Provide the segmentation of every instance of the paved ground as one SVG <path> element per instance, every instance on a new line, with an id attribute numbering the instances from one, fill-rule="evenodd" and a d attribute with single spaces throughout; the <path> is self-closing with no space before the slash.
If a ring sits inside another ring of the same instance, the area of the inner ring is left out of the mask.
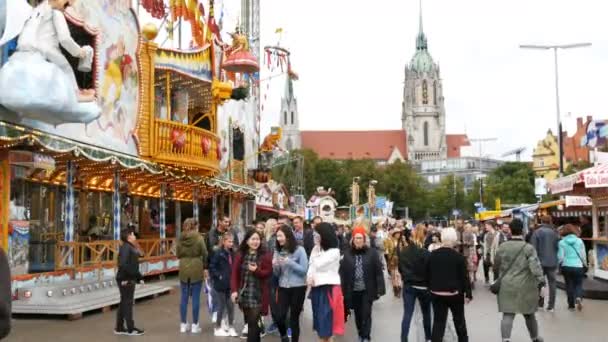
<path id="1" fill-rule="evenodd" d="M 45 317 L 29 318 L 18 317 L 13 322 L 13 332 L 7 341 L 23 342 L 52 340 L 52 342 L 67 341 L 128 341 L 132 340 L 159 341 L 235 341 L 239 339 L 223 338 L 213 338 L 210 320 L 205 311 L 202 315 L 203 336 L 182 334 L 178 332 L 179 318 L 178 307 L 179 295 L 176 293 L 140 302 L 135 306 L 136 324 L 147 331 L 144 337 L 113 336 L 112 331 L 116 310 L 106 313 L 99 312 L 86 315 L 83 319 L 71 322 L 60 318 L 49 319 Z M 557 309 L 555 313 L 540 312 L 538 315 L 542 334 L 547 342 L 563 341 L 567 342 L 576 341 L 593 342 L 608 341 L 608 327 L 605 322 L 605 314 L 608 309 L 608 301 L 586 301 L 584 311 L 575 313 L 566 310 L 564 291 L 559 291 Z M 475 300 L 467 306 L 466 313 L 471 342 L 500 341 L 499 330 L 500 317 L 496 310 L 495 297 L 479 285 L 474 294 Z M 374 307 L 373 339 L 377 341 L 392 342 L 399 340 L 402 305 L 400 300 L 394 298 L 392 294 L 384 297 Z M 311 327 L 310 304 L 306 302 L 306 311 L 302 320 L 302 342 L 317 341 Z M 513 337 L 513 341 L 529 341 L 522 317 L 518 317 L 515 322 Z M 350 324 L 347 328 L 347 335 L 336 339 L 336 341 L 356 341 L 355 327 Z M 263 341 L 278 341 L 278 337 L 265 337 Z M 240 330 L 240 315 L 236 315 L 239 319 L 237 326 Z"/>

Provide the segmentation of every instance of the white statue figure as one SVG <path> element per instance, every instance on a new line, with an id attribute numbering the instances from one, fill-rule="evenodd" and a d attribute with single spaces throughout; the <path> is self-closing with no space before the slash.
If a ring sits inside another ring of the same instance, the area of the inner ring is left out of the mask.
<path id="1" fill-rule="evenodd" d="M 89 46 L 80 47 L 72 38 L 63 11 L 75 0 L 42 0 L 35 8 L 31 8 L 25 1 L 16 0 L 7 2 L 4 34 L 0 38 L 0 47 L 18 34 L 17 49 L 0 71 L 0 104 L 17 113 L 19 117 L 38 120 L 55 125 L 67 123 L 88 123 L 98 118 L 100 114 L 100 109 L 95 100 L 95 90 L 79 90 L 74 73 L 68 61 L 61 51 L 60 46 L 73 56 L 80 58 L 79 69 L 83 71 L 90 71 L 94 50 Z"/>

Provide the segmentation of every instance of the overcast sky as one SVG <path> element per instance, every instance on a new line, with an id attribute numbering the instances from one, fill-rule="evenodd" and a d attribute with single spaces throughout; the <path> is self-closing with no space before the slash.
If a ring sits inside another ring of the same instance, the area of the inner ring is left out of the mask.
<path id="1" fill-rule="evenodd" d="M 445 101 L 448 133 L 467 133 L 470 138 L 498 138 L 497 142 L 484 144 L 482 154 L 498 157 L 503 153 L 518 147 L 528 147 L 523 158 L 529 159 L 538 140 L 544 137 L 549 128 L 556 132 L 556 119 L 553 54 L 549 51 L 520 50 L 519 44 L 561 44 L 590 41 L 593 47 L 562 51 L 559 56 L 561 112 L 565 127 L 573 134 L 576 116 L 592 115 L 596 118 L 608 119 L 608 108 L 605 104 L 608 74 L 608 25 L 606 21 L 608 0 L 513 0 L 509 1 L 483 0 L 423 0 L 423 22 L 431 55 L 441 68 Z M 302 130 L 341 130 L 400 129 L 404 68 L 415 52 L 415 39 L 418 32 L 419 0 L 261 0 L 261 46 L 276 44 L 279 37 L 275 32 L 276 28 L 284 28 L 281 44 L 291 49 L 294 68 L 301 78 L 295 85 Z M 276 77 L 262 83 L 262 91 L 267 94 L 262 115 L 262 133 L 267 133 L 272 125 L 278 125 L 281 98 L 284 92 L 285 77 Z M 216 13 L 224 13 L 224 31 L 232 31 L 240 14 L 240 0 L 216 0 Z M 263 68 L 262 80 L 274 74 Z M 476 145 L 469 154 L 480 155 Z"/>
<path id="2" fill-rule="evenodd" d="M 548 44 L 592 42 L 591 48 L 564 51 L 560 55 L 560 91 L 562 116 L 566 126 L 572 129 L 576 116 L 592 115 L 596 118 L 608 119 L 606 76 L 608 72 L 608 27 L 606 20 L 608 0 L 522 0 L 500 1 L 474 0 L 423 0 L 424 31 L 427 35 L 430 53 L 440 66 L 444 89 L 448 133 L 467 133 L 472 138 L 498 137 L 498 142 L 485 145 L 483 154 L 489 153 L 496 157 L 508 150 L 522 146 L 529 147 L 525 157 L 529 158 L 536 143 L 550 127 L 555 133 L 556 121 L 553 55 L 548 51 L 521 50 L 517 46 L 524 43 Z M 276 43 L 278 36 L 273 33 L 277 27 L 285 28 L 281 43 L 291 49 L 294 68 L 301 76 L 295 87 L 299 106 L 301 130 L 339 130 L 400 129 L 404 68 L 415 52 L 415 40 L 418 30 L 419 0 L 330 0 L 262 0 L 262 44 Z M 271 84 L 263 115 L 265 131 L 277 124 L 284 79 L 274 78 Z"/>

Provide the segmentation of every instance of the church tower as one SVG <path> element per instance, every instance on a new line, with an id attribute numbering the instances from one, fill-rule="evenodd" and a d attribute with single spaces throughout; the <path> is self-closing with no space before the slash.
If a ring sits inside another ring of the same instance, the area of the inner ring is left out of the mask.
<path id="1" fill-rule="evenodd" d="M 301 148 L 301 137 L 299 127 L 299 119 L 297 101 L 294 95 L 292 78 L 288 76 L 287 77 L 284 96 L 281 102 L 280 125 L 282 129 L 282 137 L 280 145 L 288 151 L 299 149 Z"/>
<path id="2" fill-rule="evenodd" d="M 419 31 L 416 41 L 416 51 L 409 64 L 405 68 L 405 77 L 402 107 L 402 124 L 407 136 L 408 160 L 415 162 L 423 160 L 443 159 L 447 158 L 447 152 L 445 130 L 445 112 L 443 92 L 439 66 L 433 60 L 428 50 L 427 39 L 423 31 L 422 18 L 422 8 L 420 8 Z"/>

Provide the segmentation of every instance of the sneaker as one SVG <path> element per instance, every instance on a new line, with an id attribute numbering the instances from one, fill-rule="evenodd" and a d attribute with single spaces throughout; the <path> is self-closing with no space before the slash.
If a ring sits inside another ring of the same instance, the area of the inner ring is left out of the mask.
<path id="1" fill-rule="evenodd" d="M 245 324 L 242 330 L 241 335 L 241 339 L 246 339 L 248 334 L 248 326 L 249 325 Z"/>
<path id="2" fill-rule="evenodd" d="M 133 329 L 127 332 L 127 335 L 132 336 L 139 336 L 144 335 L 144 330 L 136 328 Z"/>
<path id="3" fill-rule="evenodd" d="M 191 329 L 191 333 L 196 334 L 201 333 L 201 329 L 199 324 L 198 323 L 196 324 L 192 324 Z"/>
<path id="4" fill-rule="evenodd" d="M 187 323 L 180 323 L 180 333 L 186 333 L 189 329 L 187 328 L 189 328 Z"/>
<path id="5" fill-rule="evenodd" d="M 229 327 L 228 329 L 228 333 L 230 337 L 237 337 L 239 336 L 234 327 Z"/>
<path id="6" fill-rule="evenodd" d="M 582 311 L 583 307 L 582 300 L 581 298 L 576 298 L 576 308 L 578 311 Z"/>
<path id="7" fill-rule="evenodd" d="M 555 310 L 552 306 L 551 308 L 547 308 L 546 311 L 546 312 L 553 313 L 555 312 Z"/>
<path id="8" fill-rule="evenodd" d="M 278 328 L 276 324 L 273 322 L 268 328 L 267 330 L 266 328 L 266 333 L 271 334 L 276 334 L 278 332 Z"/>
<path id="9" fill-rule="evenodd" d="M 212 323 L 216 323 L 217 321 L 217 312 L 213 312 L 212 317 Z"/>
<path id="10" fill-rule="evenodd" d="M 228 337 L 230 336 L 229 333 L 220 327 L 221 328 L 215 328 L 214 331 L 214 336 L 217 337 Z"/>
<path id="11" fill-rule="evenodd" d="M 292 333 L 291 328 L 288 328 L 287 332 L 287 336 L 290 338 L 292 337 Z"/>
<path id="12" fill-rule="evenodd" d="M 574 312 L 576 310 L 575 307 L 568 307 L 568 310 Z"/>
<path id="13" fill-rule="evenodd" d="M 229 325 L 227 320 L 225 317 L 223 320 L 222 318 L 221 327 L 222 329 L 227 331 L 229 329 Z"/>
<path id="14" fill-rule="evenodd" d="M 120 329 L 114 329 L 114 334 L 117 335 L 126 335 L 127 333 L 126 329 L 122 328 Z"/>

